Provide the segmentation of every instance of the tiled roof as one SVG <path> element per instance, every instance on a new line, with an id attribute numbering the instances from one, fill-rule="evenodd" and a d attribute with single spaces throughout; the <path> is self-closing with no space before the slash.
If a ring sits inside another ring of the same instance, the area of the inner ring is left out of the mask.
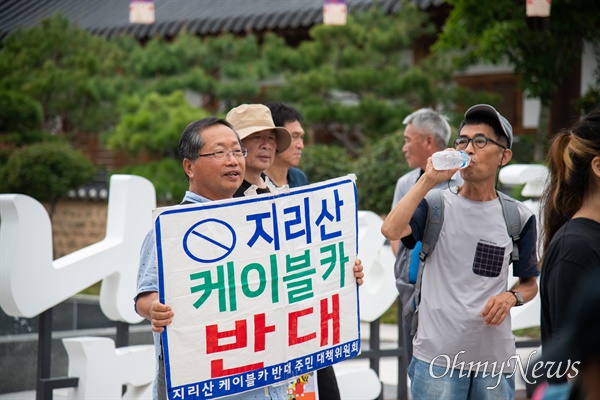
<path id="1" fill-rule="evenodd" d="M 0 39 L 18 28 L 34 26 L 40 19 L 57 13 L 61 13 L 80 27 L 102 36 L 111 37 L 121 33 L 127 33 L 139 39 L 146 39 L 156 35 L 173 37 L 184 27 L 189 31 L 202 36 L 228 32 L 237 33 L 306 28 L 322 22 L 322 14 L 323 0 L 154 0 L 155 10 L 155 24 L 129 24 L 129 0 L 0 0 Z M 380 4 L 386 13 L 397 13 L 402 0 L 347 0 L 349 13 L 355 10 L 363 10 L 375 4 Z M 422 9 L 441 4 L 445 0 L 414 0 Z"/>

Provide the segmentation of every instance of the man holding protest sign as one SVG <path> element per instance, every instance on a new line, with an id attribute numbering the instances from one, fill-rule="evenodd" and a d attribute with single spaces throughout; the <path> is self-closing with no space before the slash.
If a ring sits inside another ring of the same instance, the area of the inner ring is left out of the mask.
<path id="1" fill-rule="evenodd" d="M 238 135 L 225 120 L 212 117 L 190 123 L 182 134 L 179 145 L 179 151 L 184 171 L 189 182 L 189 188 L 182 203 L 205 203 L 218 200 L 230 199 L 242 183 L 246 165 L 245 163 L 246 149 L 241 148 L 241 142 Z M 135 307 L 140 315 L 151 321 L 157 353 L 157 378 L 155 382 L 154 399 L 166 399 L 166 394 L 163 357 L 163 350 L 160 333 L 164 331 L 165 327 L 173 322 L 174 313 L 169 305 L 159 302 L 158 284 L 157 255 L 154 234 L 151 230 L 144 242 L 141 252 Z M 227 399 L 287 399 L 286 384 L 277 386 L 273 385 L 252 390 L 232 396 Z M 353 269 L 358 285 L 362 284 L 363 270 L 360 260 L 356 259 Z"/>

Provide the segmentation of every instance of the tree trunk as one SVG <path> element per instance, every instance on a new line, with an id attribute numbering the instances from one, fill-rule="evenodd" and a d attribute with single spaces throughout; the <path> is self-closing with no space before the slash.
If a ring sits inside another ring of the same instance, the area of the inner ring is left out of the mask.
<path id="1" fill-rule="evenodd" d="M 551 105 L 542 102 L 540 112 L 537 131 L 536 136 L 536 140 L 534 146 L 534 161 L 539 163 L 545 161 L 546 148 L 546 144 L 548 140 L 548 128 L 550 124 Z"/>

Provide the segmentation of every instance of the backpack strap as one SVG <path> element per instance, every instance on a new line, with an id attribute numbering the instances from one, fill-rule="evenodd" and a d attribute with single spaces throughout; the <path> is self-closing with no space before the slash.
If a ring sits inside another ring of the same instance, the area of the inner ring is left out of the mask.
<path id="1" fill-rule="evenodd" d="M 513 242 L 513 249 L 511 258 L 513 262 L 519 260 L 518 241 L 520 239 L 521 223 L 520 216 L 516 202 L 516 201 L 507 195 L 501 192 L 497 192 L 499 201 L 501 205 L 504 218 L 508 233 Z"/>
<path id="2" fill-rule="evenodd" d="M 443 202 L 443 195 L 441 190 L 435 190 L 430 192 L 426 198 L 428 205 L 428 212 L 426 225 L 422 240 L 422 248 L 419 254 L 419 258 L 424 261 L 434 248 L 437 242 L 441 230 L 441 226 L 443 222 L 443 211 L 444 207 Z"/>
<path id="3" fill-rule="evenodd" d="M 444 204 L 442 190 L 434 190 L 429 192 L 426 198 L 428 205 L 427 221 L 425 227 L 422 240 L 422 247 L 419 253 L 420 262 L 415 285 L 414 299 L 415 303 L 415 314 L 412 319 L 411 334 L 415 335 L 418 321 L 418 309 L 420 301 L 421 280 L 426 258 L 434 249 L 441 231 L 444 217 Z"/>

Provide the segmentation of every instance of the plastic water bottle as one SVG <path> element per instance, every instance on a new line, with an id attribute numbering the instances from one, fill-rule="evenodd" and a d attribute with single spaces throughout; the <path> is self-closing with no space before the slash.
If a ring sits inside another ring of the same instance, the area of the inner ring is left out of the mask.
<path id="1" fill-rule="evenodd" d="M 467 167 L 470 163 L 470 157 L 465 151 L 459 151 L 448 150 L 444 151 L 437 152 L 432 155 L 432 161 L 434 169 L 439 170 L 448 170 L 456 168 L 462 169 Z"/>

